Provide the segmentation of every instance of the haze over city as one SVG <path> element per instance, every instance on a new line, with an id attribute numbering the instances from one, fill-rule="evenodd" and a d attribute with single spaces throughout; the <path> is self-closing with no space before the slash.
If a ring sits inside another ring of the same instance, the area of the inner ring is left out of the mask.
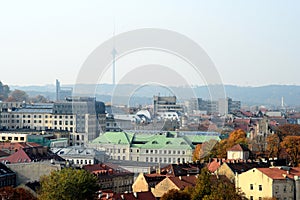
<path id="1" fill-rule="evenodd" d="M 10 85 L 39 85 L 54 84 L 54 80 L 58 78 L 65 84 L 74 84 L 82 65 L 93 50 L 114 35 L 141 28 L 156 28 L 172 30 L 188 37 L 200 45 L 213 61 L 224 83 L 245 86 L 256 86 L 276 84 L 300 85 L 298 74 L 300 59 L 298 55 L 300 43 L 299 1 L 249 1 L 245 2 L 227 1 L 185 1 L 91 1 L 84 3 L 77 1 L 53 1 L 49 2 L 29 1 L 18 1 L 18 3 L 4 0 L 0 4 L 0 23 L 1 27 L 0 36 L 0 51 L 1 81 Z M 141 61 L 132 60 L 128 56 L 116 63 L 117 81 L 125 74 L 132 65 Z M 167 63 L 173 58 L 164 58 L 165 54 L 155 55 L 145 60 L 151 63 L 151 59 L 158 57 Z M 112 83 L 110 74 L 102 81 L 106 83 Z M 172 64 L 184 68 L 184 63 L 176 62 Z M 203 84 L 201 80 L 193 84 Z M 134 54 L 130 57 L 140 56 Z"/>

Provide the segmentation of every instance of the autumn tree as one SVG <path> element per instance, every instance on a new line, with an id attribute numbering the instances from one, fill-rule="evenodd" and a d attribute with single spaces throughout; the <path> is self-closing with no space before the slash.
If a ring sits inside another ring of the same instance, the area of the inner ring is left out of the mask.
<path id="1" fill-rule="evenodd" d="M 282 125 L 278 127 L 279 129 L 279 137 L 281 140 L 281 141 L 285 138 L 283 137 L 290 136 L 300 136 L 300 125 L 298 124 L 285 124 L 283 125 Z"/>
<path id="2" fill-rule="evenodd" d="M 197 144 L 193 152 L 193 155 L 192 160 L 195 161 L 200 160 L 201 146 L 201 144 Z"/>
<path id="3" fill-rule="evenodd" d="M 13 199 L 17 200 L 18 199 L 23 200 L 37 200 L 37 198 L 31 194 L 28 190 L 25 189 L 20 187 L 14 188 L 10 186 L 6 187 L 4 187 L 0 188 L 0 198 L 3 199 Z"/>
<path id="4" fill-rule="evenodd" d="M 52 171 L 50 175 L 41 177 L 40 181 L 41 183 L 41 188 L 39 192 L 39 199 L 46 200 L 68 200 L 73 199 L 80 200 L 93 199 L 96 191 L 98 190 L 97 177 L 87 171 L 80 169 L 65 168 L 59 171 Z"/>
<path id="5" fill-rule="evenodd" d="M 281 147 L 284 148 L 289 155 L 291 159 L 292 165 L 294 166 L 298 166 L 299 161 L 300 145 L 300 136 L 286 136 L 281 143 Z"/>
<path id="6" fill-rule="evenodd" d="M 239 129 L 231 132 L 228 138 L 226 139 L 221 140 L 216 146 L 215 149 L 216 149 L 216 153 L 217 157 L 222 158 L 226 157 L 227 151 L 230 148 L 237 144 L 243 144 L 247 145 L 248 144 L 246 132 L 244 130 L 240 129 Z"/>
<path id="7" fill-rule="evenodd" d="M 33 103 L 44 103 L 48 102 L 47 98 L 45 98 L 45 97 L 41 95 L 37 95 L 37 96 L 30 98 L 30 102 Z"/>
<path id="8" fill-rule="evenodd" d="M 191 199 L 191 195 L 187 192 L 186 191 L 182 191 L 175 189 L 171 189 L 160 198 L 162 200 L 187 200 Z"/>
<path id="9" fill-rule="evenodd" d="M 10 94 L 7 100 L 7 101 L 12 102 L 18 102 L 27 101 L 28 99 L 28 97 L 27 93 L 21 90 L 17 90 L 17 89 L 12 92 Z"/>
<path id="10" fill-rule="evenodd" d="M 272 134 L 274 135 L 269 135 L 267 138 L 267 151 L 269 152 L 269 156 L 273 158 L 275 157 L 279 158 L 280 148 L 281 150 L 280 140 L 279 136 L 276 134 Z"/>

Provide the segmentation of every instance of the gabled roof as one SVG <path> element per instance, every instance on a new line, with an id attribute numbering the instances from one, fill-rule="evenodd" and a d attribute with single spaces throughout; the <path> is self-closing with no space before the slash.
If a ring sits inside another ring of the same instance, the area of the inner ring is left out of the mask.
<path id="1" fill-rule="evenodd" d="M 16 152 L 9 156 L 5 158 L 0 159 L 0 161 L 5 162 L 16 163 L 20 163 L 36 161 L 40 161 L 49 160 L 53 159 L 57 161 L 64 161 L 64 159 L 50 151 L 44 147 L 25 147 L 27 148 L 22 148 L 20 149 Z"/>
<path id="2" fill-rule="evenodd" d="M 275 167 L 273 168 L 257 168 L 257 170 L 258 170 L 267 176 L 272 179 L 280 180 L 281 179 L 285 179 L 287 177 L 291 179 L 294 179 L 294 176 L 300 176 L 300 167 L 288 168 L 290 167 L 283 167 L 279 168 Z"/>
<path id="3" fill-rule="evenodd" d="M 233 147 L 228 150 L 229 151 L 250 151 L 245 145 L 241 144 L 237 144 L 233 146 Z"/>
<path id="4" fill-rule="evenodd" d="M 215 159 L 214 160 L 207 164 L 207 169 L 212 173 L 216 171 L 221 165 L 221 162 L 219 160 Z"/>
<path id="5" fill-rule="evenodd" d="M 200 170 L 202 166 L 195 164 L 187 163 L 184 163 L 180 164 L 171 164 L 166 166 L 161 169 L 161 174 L 167 175 L 170 176 L 186 176 L 188 174 L 199 174 Z"/>
<path id="6" fill-rule="evenodd" d="M 193 186 L 192 187 L 196 185 L 196 183 L 197 177 L 195 176 L 182 176 L 178 177 L 168 177 L 170 180 L 172 182 L 180 189 L 182 190 L 187 187 L 189 186 Z"/>
<path id="7" fill-rule="evenodd" d="M 265 163 L 255 163 L 257 162 L 247 163 L 244 162 L 240 163 L 222 163 L 228 166 L 232 171 L 233 173 L 237 173 L 239 174 L 254 168 L 268 168 L 269 166 L 269 164 Z"/>

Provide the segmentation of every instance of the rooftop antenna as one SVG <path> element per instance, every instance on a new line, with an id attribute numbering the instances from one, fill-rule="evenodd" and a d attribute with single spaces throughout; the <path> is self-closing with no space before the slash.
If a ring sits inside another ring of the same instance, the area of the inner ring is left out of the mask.
<path id="1" fill-rule="evenodd" d="M 115 86 L 115 60 L 117 52 L 115 46 L 115 21 L 114 19 L 114 23 L 113 38 L 113 49 L 111 53 L 112 53 L 113 60 L 112 67 L 112 78 L 113 86 Z"/>

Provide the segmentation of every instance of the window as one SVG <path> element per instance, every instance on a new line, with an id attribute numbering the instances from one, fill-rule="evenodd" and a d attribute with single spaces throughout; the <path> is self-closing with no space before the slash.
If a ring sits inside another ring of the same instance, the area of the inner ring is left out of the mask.
<path id="1" fill-rule="evenodd" d="M 157 150 L 153 151 L 156 153 L 154 154 L 157 154 Z"/>
<path id="2" fill-rule="evenodd" d="M 20 137 L 20 140 L 23 141 L 24 141 L 24 137 Z"/>
<path id="3" fill-rule="evenodd" d="M 149 160 L 147 156 L 146 158 L 146 162 L 150 161 Z"/>
<path id="4" fill-rule="evenodd" d="M 167 158 L 164 158 L 164 163 L 167 163 Z"/>
<path id="5" fill-rule="evenodd" d="M 123 149 L 123 153 L 127 152 L 126 151 L 126 149 Z"/>
<path id="6" fill-rule="evenodd" d="M 253 190 L 253 184 L 250 184 L 250 190 Z"/>
<path id="7" fill-rule="evenodd" d="M 158 160 L 156 156 L 155 159 L 156 164 Z"/>
<path id="8" fill-rule="evenodd" d="M 253 200 L 253 196 L 250 196 L 250 200 Z"/>
<path id="9" fill-rule="evenodd" d="M 19 137 L 14 137 L 14 141 L 15 139 L 17 142 L 18 138 Z"/>
<path id="10" fill-rule="evenodd" d="M 283 189 L 284 193 L 286 193 L 287 189 L 286 185 L 285 184 Z"/>
<path id="11" fill-rule="evenodd" d="M 120 149 L 118 149 L 118 153 L 120 153 Z"/>
<path id="12" fill-rule="evenodd" d="M 146 150 L 146 153 L 149 153 L 149 150 Z"/>
<path id="13" fill-rule="evenodd" d="M 259 191 L 262 191 L 262 185 L 259 185 Z"/>
<path id="14" fill-rule="evenodd" d="M 137 149 L 137 153 L 139 153 L 139 149 Z"/>
<path id="15" fill-rule="evenodd" d="M 153 158 L 151 156 L 150 158 L 150 162 L 153 162 Z"/>

